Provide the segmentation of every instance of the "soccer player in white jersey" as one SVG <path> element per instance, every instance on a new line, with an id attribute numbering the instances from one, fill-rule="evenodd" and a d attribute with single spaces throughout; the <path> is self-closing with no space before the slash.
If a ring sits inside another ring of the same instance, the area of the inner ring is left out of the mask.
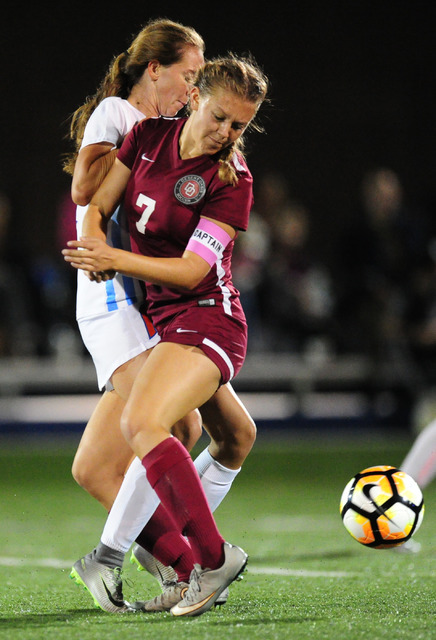
<path id="1" fill-rule="evenodd" d="M 77 148 L 64 165 L 65 170 L 73 175 L 72 196 L 77 205 L 77 234 L 81 236 L 83 217 L 90 199 L 111 166 L 125 136 L 135 123 L 147 117 L 163 114 L 173 116 L 186 104 L 188 91 L 193 75 L 203 60 L 204 40 L 192 29 L 170 21 L 158 20 L 149 23 L 134 39 L 128 50 L 115 58 L 95 95 L 86 101 L 73 115 L 71 133 Z M 159 336 L 147 317 L 140 312 L 143 301 L 142 285 L 133 278 L 118 276 L 101 288 L 82 274 L 78 274 L 77 303 L 77 320 L 82 337 L 93 359 L 96 369 L 99 389 L 106 389 L 85 431 L 73 465 L 73 474 L 77 481 L 109 510 L 117 493 L 132 454 L 131 450 L 120 436 L 119 421 L 123 403 L 117 390 L 130 386 L 135 374 L 147 356 L 147 351 L 158 342 Z M 118 211 L 108 225 L 108 241 L 115 246 L 130 249 L 130 239 L 122 218 L 122 211 Z M 99 445 L 96 459 L 95 443 Z M 89 455 L 90 448 L 94 450 L 93 457 Z"/>

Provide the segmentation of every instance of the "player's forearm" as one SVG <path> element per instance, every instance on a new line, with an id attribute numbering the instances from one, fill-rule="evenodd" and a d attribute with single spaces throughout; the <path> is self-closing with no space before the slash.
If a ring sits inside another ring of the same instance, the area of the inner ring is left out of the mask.
<path id="1" fill-rule="evenodd" d="M 76 204 L 84 206 L 88 204 L 102 183 L 107 174 L 114 163 L 118 149 L 114 149 L 99 156 L 88 166 L 78 167 L 73 178 L 72 187 L 72 199 Z"/>
<path id="2" fill-rule="evenodd" d="M 125 275 L 133 277 L 154 284 L 174 288 L 193 289 L 199 284 L 208 272 L 210 267 L 206 262 L 197 256 L 188 252 L 182 258 L 157 258 L 145 256 L 114 248 L 113 261 L 111 268 Z"/>
<path id="3" fill-rule="evenodd" d="M 182 257 L 176 258 L 150 257 L 115 248 L 110 246 L 100 238 L 94 236 L 68 242 L 68 248 L 62 251 L 64 257 L 73 267 L 91 272 L 118 272 L 150 283 L 173 288 L 180 288 L 190 290 L 196 287 L 200 283 L 210 270 L 210 264 L 197 254 L 188 250 L 185 251 Z M 91 213 L 96 211 L 92 208 Z"/>
<path id="4" fill-rule="evenodd" d="M 105 241 L 106 240 L 107 226 L 107 218 L 96 205 L 90 204 L 84 218 L 82 226 L 82 237 L 91 237 L 100 238 Z"/>

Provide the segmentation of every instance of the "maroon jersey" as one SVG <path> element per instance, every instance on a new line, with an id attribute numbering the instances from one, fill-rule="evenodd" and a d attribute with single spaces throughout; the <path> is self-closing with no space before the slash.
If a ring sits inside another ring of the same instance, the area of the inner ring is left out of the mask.
<path id="1" fill-rule="evenodd" d="M 181 159 L 179 153 L 179 136 L 187 119 L 150 118 L 141 122 L 132 129 L 126 138 L 118 154 L 118 159 L 132 171 L 125 194 L 124 204 L 128 219 L 133 252 L 155 257 L 181 257 L 201 215 L 232 225 L 237 230 L 246 230 L 253 200 L 252 189 L 252 177 L 243 159 L 235 154 L 233 161 L 239 180 L 236 186 L 223 183 L 218 176 L 219 163 L 216 156 L 203 155 L 189 159 Z M 234 240 L 224 250 L 223 257 L 214 264 L 208 274 L 194 290 L 188 291 L 146 283 L 147 291 L 148 312 L 158 328 L 175 314 L 193 305 L 206 306 L 221 306 L 225 313 L 240 320 L 244 319 L 238 292 L 231 281 L 231 258 Z"/>

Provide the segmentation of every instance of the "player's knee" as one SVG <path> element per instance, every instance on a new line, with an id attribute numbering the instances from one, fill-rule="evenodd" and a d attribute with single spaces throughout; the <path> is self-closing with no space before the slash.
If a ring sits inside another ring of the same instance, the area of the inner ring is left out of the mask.
<path id="1" fill-rule="evenodd" d="M 173 426 L 172 431 L 173 435 L 185 446 L 188 451 L 192 449 L 202 435 L 202 419 L 199 411 L 195 410 L 179 421 Z"/>
<path id="2" fill-rule="evenodd" d="M 241 420 L 235 428 L 222 433 L 219 439 L 213 438 L 212 446 L 213 456 L 216 460 L 226 466 L 230 466 L 236 468 L 241 466 L 250 452 L 254 444 L 256 437 L 256 424 L 248 414 L 243 420 Z"/>
<path id="3" fill-rule="evenodd" d="M 235 436 L 235 448 L 239 450 L 239 455 L 245 459 L 251 450 L 256 440 L 257 430 L 254 420 L 248 415 L 246 415 L 244 420 L 236 431 Z"/>
<path id="4" fill-rule="evenodd" d="M 137 434 L 139 430 L 139 426 L 134 419 L 134 416 L 125 408 L 121 417 L 120 424 L 120 428 L 123 435 L 127 442 L 131 443 L 134 438 Z"/>
<path id="5" fill-rule="evenodd" d="M 121 431 L 124 437 L 131 447 L 134 449 L 133 443 L 140 432 L 148 432 L 153 430 L 157 424 L 159 426 L 159 418 L 155 414 L 154 407 L 152 406 L 139 412 L 135 406 L 131 407 L 127 404 L 121 416 L 120 425 Z"/>
<path id="6" fill-rule="evenodd" d="M 77 484 L 82 488 L 90 495 L 101 503 L 106 510 L 110 509 L 122 483 L 124 474 L 115 464 L 105 464 L 99 465 L 93 464 L 92 459 L 81 457 L 76 457 L 72 466 L 72 475 Z"/>
<path id="7" fill-rule="evenodd" d="M 72 475 L 77 484 L 91 494 L 93 491 L 93 487 L 95 483 L 95 470 L 92 464 L 90 466 L 89 462 L 80 455 L 76 455 L 72 467 Z"/>

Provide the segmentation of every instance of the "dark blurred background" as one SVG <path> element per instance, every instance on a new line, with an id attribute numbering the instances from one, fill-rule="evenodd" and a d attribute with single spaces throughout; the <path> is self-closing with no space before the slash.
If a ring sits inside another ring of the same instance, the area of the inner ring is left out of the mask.
<path id="1" fill-rule="evenodd" d="M 30 358 L 40 372 L 44 360 L 88 361 L 77 332 L 74 316 L 75 275 L 63 263 L 59 250 L 74 231 L 74 211 L 69 200 L 70 179 L 61 169 L 62 155 L 68 151 L 68 117 L 97 87 L 113 56 L 125 49 L 134 35 L 150 18 L 164 16 L 192 25 L 205 37 L 208 57 L 227 52 L 252 53 L 271 80 L 271 103 L 260 113 L 266 134 L 253 133 L 248 140 L 248 161 L 255 180 L 255 205 L 249 232 L 238 242 L 234 268 L 235 281 L 241 291 L 250 326 L 249 359 L 239 384 L 242 390 L 288 389 L 309 380 L 311 388 L 347 391 L 360 388 L 383 393 L 385 414 L 394 397 L 407 425 L 422 396 L 430 397 L 436 378 L 436 188 L 436 113 L 434 103 L 436 5 L 432 2 L 351 0 L 329 2 L 309 0 L 303 2 L 271 3 L 255 8 L 252 3 L 165 2 L 159 7 L 145 3 L 58 3 L 47 9 L 39 4 L 10 6 L 0 25 L 2 53 L 2 147 L 0 171 L 0 368 L 3 372 L 3 396 L 11 375 L 11 362 Z M 16 389 L 28 390 L 24 382 Z"/>

